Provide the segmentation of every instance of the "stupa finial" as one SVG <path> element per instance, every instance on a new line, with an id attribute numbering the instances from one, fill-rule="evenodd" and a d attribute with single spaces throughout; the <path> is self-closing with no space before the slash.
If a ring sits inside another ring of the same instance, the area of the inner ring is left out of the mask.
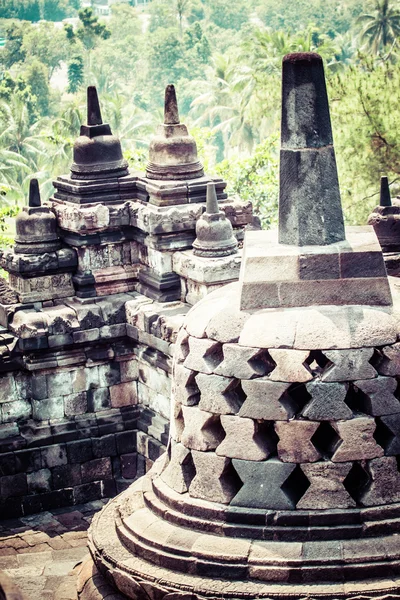
<path id="1" fill-rule="evenodd" d="M 87 91 L 87 125 L 92 126 L 96 125 L 100 125 L 103 123 L 101 113 L 97 90 L 95 86 L 88 86 Z"/>
<path id="2" fill-rule="evenodd" d="M 180 123 L 178 107 L 175 88 L 174 84 L 170 84 L 166 86 L 165 92 L 164 115 L 164 125 L 175 125 Z"/>
<path id="3" fill-rule="evenodd" d="M 391 197 L 389 186 L 388 178 L 387 176 L 383 176 L 381 177 L 380 188 L 380 206 L 387 207 L 388 207 L 392 206 Z"/>
<path id="4" fill-rule="evenodd" d="M 219 211 L 218 203 L 215 184 L 212 182 L 207 183 L 206 202 L 206 212 L 210 214 L 217 214 Z"/>
<path id="5" fill-rule="evenodd" d="M 334 149 L 327 93 L 322 59 L 317 53 L 289 53 L 283 60 L 281 152 L 280 161 L 279 234 L 279 243 L 302 246 L 309 245 L 326 245 L 345 240 L 344 224 Z"/>
<path id="6" fill-rule="evenodd" d="M 40 207 L 41 205 L 41 200 L 38 179 L 34 178 L 30 180 L 29 197 L 29 207 Z"/>

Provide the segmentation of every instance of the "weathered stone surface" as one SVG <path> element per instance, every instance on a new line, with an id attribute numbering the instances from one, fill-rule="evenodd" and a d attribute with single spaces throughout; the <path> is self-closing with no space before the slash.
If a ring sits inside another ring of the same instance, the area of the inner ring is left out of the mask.
<path id="1" fill-rule="evenodd" d="M 245 394 L 247 396 L 239 412 L 239 417 L 247 417 L 255 419 L 261 419 L 269 421 L 278 420 L 287 420 L 293 417 L 296 411 L 295 407 L 286 393 L 291 383 L 273 382 L 266 378 L 258 378 L 250 381 L 242 381 L 242 387 Z"/>
<path id="2" fill-rule="evenodd" d="M 397 468 L 397 462 L 395 457 L 383 457 L 374 459 L 369 462 L 369 469 L 371 476 L 371 481 L 369 486 L 366 491 L 362 494 L 360 500 L 363 505 L 370 506 L 399 502 L 400 498 L 400 475 Z"/>
<path id="3" fill-rule="evenodd" d="M 182 444 L 187 447 L 196 450 L 205 452 L 210 450 L 214 450 L 221 442 L 224 436 L 218 416 L 208 412 L 201 410 L 197 407 L 192 407 L 182 406 L 182 410 L 184 422 L 184 429 L 182 433 L 181 440 Z"/>
<path id="4" fill-rule="evenodd" d="M 384 451 L 385 455 L 400 455 L 400 413 L 392 415 L 384 416 L 380 418 L 380 422 L 384 425 L 388 432 L 383 443 L 384 447 Z"/>
<path id="5" fill-rule="evenodd" d="M 355 386 L 362 391 L 365 396 L 363 404 L 363 410 L 369 414 L 376 416 L 381 416 L 385 415 L 396 414 L 400 412 L 400 401 L 395 397 L 394 393 L 397 387 L 397 382 L 394 378 L 388 377 L 378 377 L 374 379 L 362 381 L 355 381 Z"/>
<path id="6" fill-rule="evenodd" d="M 221 349 L 221 345 L 211 340 L 205 339 L 201 339 L 190 337 L 189 340 L 189 353 L 184 362 L 184 366 L 189 369 L 208 374 L 213 373 L 222 360 Z"/>
<path id="7" fill-rule="evenodd" d="M 196 475 L 189 487 L 189 494 L 194 497 L 214 502 L 218 502 L 224 504 L 228 504 L 236 494 L 238 487 L 238 483 L 235 479 L 230 460 L 227 458 L 218 456 L 212 452 L 199 452 L 193 449 L 192 456 L 196 471 Z"/>
<path id="8" fill-rule="evenodd" d="M 375 420 L 368 417 L 359 417 L 346 421 L 338 421 L 331 424 L 341 438 L 341 442 L 338 446 L 331 459 L 334 462 L 346 462 L 354 460 L 358 460 L 371 459 L 383 456 L 383 450 L 376 442 L 373 436 L 376 428 Z"/>
<path id="9" fill-rule="evenodd" d="M 381 349 L 381 353 L 376 369 L 380 375 L 389 376 L 397 376 L 400 372 L 400 343 L 397 343 L 390 346 L 386 346 Z"/>
<path id="10" fill-rule="evenodd" d="M 313 376 L 308 366 L 305 362 L 309 355 L 310 352 L 287 349 L 270 349 L 269 354 L 276 364 L 275 369 L 270 373 L 269 377 L 272 381 L 293 382 L 301 383 L 312 380 Z"/>
<path id="11" fill-rule="evenodd" d="M 187 492 L 190 484 L 194 477 L 195 473 L 191 452 L 181 444 L 172 442 L 171 445 L 171 455 L 168 463 L 160 478 L 172 488 L 179 493 Z"/>
<path id="12" fill-rule="evenodd" d="M 320 425 L 318 422 L 292 420 L 288 422 L 276 422 L 274 426 L 279 439 L 277 447 L 279 457 L 283 462 L 300 463 L 316 462 L 321 458 L 321 454 L 310 440 Z"/>
<path id="13" fill-rule="evenodd" d="M 215 375 L 206 375 L 201 373 L 196 376 L 196 383 L 200 392 L 200 396 L 199 409 L 219 414 L 236 414 L 239 410 L 242 404 L 242 400 L 238 386 L 239 383 L 237 379 Z"/>
<path id="14" fill-rule="evenodd" d="M 272 459 L 265 462 L 258 462 L 233 459 L 232 463 L 244 485 L 230 503 L 234 506 L 243 506 L 251 508 L 276 509 L 279 510 L 289 510 L 294 508 L 294 503 L 282 488 L 288 478 L 295 468 L 295 465 L 283 463 L 275 459 Z"/>
<path id="15" fill-rule="evenodd" d="M 235 342 L 239 339 L 244 324 L 250 316 L 247 313 L 240 311 L 228 306 L 218 314 L 211 318 L 206 329 L 206 335 L 210 338 L 225 344 Z"/>
<path id="16" fill-rule="evenodd" d="M 195 372 L 185 367 L 181 364 L 175 362 L 173 374 L 172 392 L 174 401 L 187 406 L 193 406 L 199 403 L 199 390 Z M 210 377 L 212 376 L 201 375 L 204 377 Z M 205 407 L 204 410 L 208 410 Z"/>
<path id="17" fill-rule="evenodd" d="M 275 448 L 272 439 L 268 438 L 266 432 L 260 431 L 260 426 L 255 420 L 235 416 L 221 415 L 221 423 L 226 435 L 222 442 L 216 449 L 216 454 L 220 456 L 253 461 L 259 461 L 267 459 Z"/>
<path id="18" fill-rule="evenodd" d="M 333 382 L 375 378 L 377 374 L 375 369 L 369 362 L 372 357 L 374 352 L 373 348 L 360 348 L 349 350 L 332 350 L 324 351 L 325 357 L 333 364 L 324 369 L 322 376 L 322 380 L 328 382 Z"/>
<path id="19" fill-rule="evenodd" d="M 260 349 L 241 346 L 234 344 L 223 344 L 222 348 L 223 354 L 223 360 L 214 369 L 214 373 L 227 377 L 235 377 L 238 379 L 251 379 L 255 377 L 265 375 L 272 367 L 261 355 L 262 353 Z"/>
<path id="20" fill-rule="evenodd" d="M 297 509 L 324 510 L 334 508 L 334 509 L 355 507 L 356 503 L 344 487 L 343 483 L 353 464 L 349 463 L 334 464 L 329 462 L 318 462 L 320 463 L 306 464 L 302 465 L 301 469 L 310 482 L 310 486 L 297 504 Z"/>
<path id="21" fill-rule="evenodd" d="M 352 417 L 352 410 L 344 403 L 348 389 L 348 385 L 341 383 L 327 383 L 319 381 L 314 381 L 306 384 L 307 392 L 311 395 L 311 399 L 307 404 L 302 411 L 302 416 L 312 420 L 317 420 L 322 421 L 329 420 L 347 419 Z"/>

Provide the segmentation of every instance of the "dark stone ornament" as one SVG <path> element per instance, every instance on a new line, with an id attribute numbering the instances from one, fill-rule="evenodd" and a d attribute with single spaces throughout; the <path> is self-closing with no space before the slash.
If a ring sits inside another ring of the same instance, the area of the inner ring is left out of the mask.
<path id="1" fill-rule="evenodd" d="M 389 186 L 388 177 L 381 177 L 380 192 L 380 204 L 376 207 L 368 218 L 368 224 L 373 226 L 384 253 L 400 252 L 400 204 L 397 202 L 392 203 Z M 386 259 L 386 263 L 390 274 L 397 274 L 390 272 L 389 264 Z M 385 259 L 390 258 L 385 256 Z"/>
<path id="2" fill-rule="evenodd" d="M 279 235 L 279 243 L 302 246 L 309 245 L 326 245 L 345 240 L 344 225 L 327 95 L 322 58 L 316 53 L 294 53 L 286 56 L 283 60 L 281 150 L 280 159 Z"/>
<path id="3" fill-rule="evenodd" d="M 29 206 L 22 209 L 21 213 L 16 217 L 15 253 L 20 254 L 42 254 L 45 252 L 50 252 L 60 249 L 61 243 L 57 231 L 57 224 L 56 217 L 52 211 L 46 206 L 41 205 L 40 193 L 37 179 L 32 179 L 30 183 L 29 200 Z"/>
<path id="4" fill-rule="evenodd" d="M 165 93 L 164 124 L 159 126 L 156 137 L 152 140 L 149 150 L 149 161 L 146 171 L 147 179 L 164 180 L 186 180 L 199 178 L 204 176 L 204 168 L 198 159 L 196 142 L 189 134 L 186 125 L 180 123 L 175 89 L 174 85 L 167 85 Z"/>
<path id="5" fill-rule="evenodd" d="M 206 211 L 201 215 L 196 224 L 196 238 L 193 244 L 193 253 L 197 256 L 214 258 L 226 256 L 237 253 L 237 243 L 231 223 L 227 218 L 224 212 L 219 210 L 217 196 L 214 183 L 207 183 Z"/>
<path id="6" fill-rule="evenodd" d="M 123 158 L 121 146 L 119 139 L 113 135 L 109 124 L 103 123 L 100 108 L 97 92 L 95 86 L 89 86 L 87 90 L 87 125 L 81 125 L 80 135 L 75 142 L 73 152 L 73 163 L 71 167 L 71 175 L 72 179 L 102 179 L 112 177 L 120 177 L 128 174 L 128 166 L 127 161 Z"/>

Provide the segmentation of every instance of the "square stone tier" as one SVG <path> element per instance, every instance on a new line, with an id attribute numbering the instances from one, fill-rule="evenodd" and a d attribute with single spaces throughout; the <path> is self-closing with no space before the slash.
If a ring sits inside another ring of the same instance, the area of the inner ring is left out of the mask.
<path id="1" fill-rule="evenodd" d="M 381 249 L 376 234 L 371 226 L 346 228 L 346 240 L 335 244 L 302 246 L 278 244 L 278 231 L 250 231 L 246 233 L 240 277 L 240 310 L 256 310 L 266 308 L 280 308 L 317 305 L 392 305 L 392 299 Z"/>

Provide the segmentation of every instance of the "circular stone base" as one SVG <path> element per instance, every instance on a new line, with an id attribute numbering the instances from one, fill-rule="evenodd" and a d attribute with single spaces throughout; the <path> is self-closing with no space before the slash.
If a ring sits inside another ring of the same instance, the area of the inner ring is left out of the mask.
<path id="1" fill-rule="evenodd" d="M 313 598 L 313 600 L 342 599 L 348 600 L 377 598 L 400 599 L 400 569 L 396 568 L 397 558 L 400 553 L 396 534 L 367 540 L 323 540 L 312 542 L 272 542 L 204 533 L 195 529 L 173 525 L 173 514 L 167 515 L 168 509 L 153 492 L 152 478 L 157 479 L 157 470 L 152 471 L 107 505 L 94 519 L 89 534 L 89 544 L 99 574 L 89 562 L 79 578 L 78 591 L 80 600 L 99 600 L 103 598 L 143 600 L 201 600 L 206 598 L 221 599 L 260 599 Z M 317 581 L 320 571 L 331 572 L 330 579 L 335 581 Z M 124 595 L 110 595 L 110 582 L 114 589 Z M 250 552 L 245 550 L 246 543 L 254 549 Z M 181 567 L 186 560 L 186 569 Z M 376 578 L 370 579 L 375 572 Z M 184 544 L 186 532 L 186 549 Z"/>

